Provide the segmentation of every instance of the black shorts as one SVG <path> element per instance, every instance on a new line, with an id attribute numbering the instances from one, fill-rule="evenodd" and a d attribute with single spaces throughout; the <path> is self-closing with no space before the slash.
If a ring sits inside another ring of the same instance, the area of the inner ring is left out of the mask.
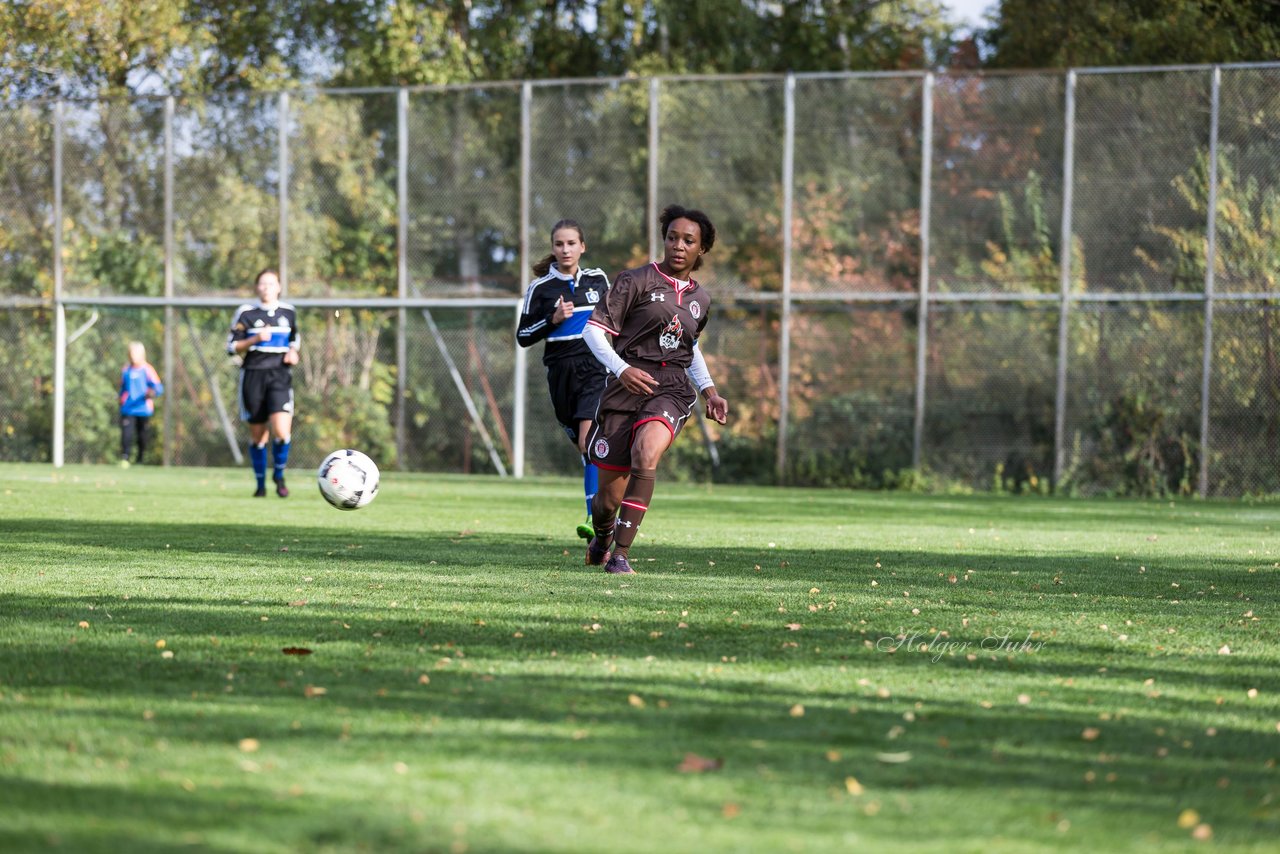
<path id="1" fill-rule="evenodd" d="M 607 371 L 593 356 L 583 358 L 563 359 L 546 366 L 547 380 L 556 418 L 574 445 L 578 444 L 578 424 L 583 421 L 590 421 L 594 418 L 606 380 Z"/>
<path id="2" fill-rule="evenodd" d="M 293 413 L 294 409 L 290 367 L 280 367 L 263 369 L 241 370 L 239 386 L 240 418 L 244 421 L 254 424 L 267 423 L 270 415 L 279 412 Z"/>
<path id="3" fill-rule="evenodd" d="M 633 395 L 619 380 L 611 376 L 602 395 L 596 423 L 588 439 L 587 450 L 589 459 L 600 468 L 611 471 L 629 471 L 631 466 L 631 449 L 636 429 L 648 421 L 658 421 L 671 431 L 673 441 L 689 417 L 697 400 L 697 394 L 682 368 L 641 366 L 658 381 L 659 387 L 653 394 Z"/>

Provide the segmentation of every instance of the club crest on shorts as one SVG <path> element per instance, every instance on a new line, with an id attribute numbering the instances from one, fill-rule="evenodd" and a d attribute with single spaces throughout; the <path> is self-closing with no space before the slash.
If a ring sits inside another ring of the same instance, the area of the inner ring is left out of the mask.
<path id="1" fill-rule="evenodd" d="M 603 458 L 608 456 L 610 449 L 609 444 L 606 439 L 602 437 L 595 442 L 593 448 L 594 455 L 598 458 Z"/>
<path id="2" fill-rule="evenodd" d="M 699 319 L 701 312 L 701 305 L 696 301 L 691 301 L 689 305 L 689 310 L 694 319 Z"/>
<path id="3" fill-rule="evenodd" d="M 664 328 L 660 334 L 659 339 L 659 345 L 664 350 L 672 350 L 678 348 L 683 332 L 683 326 L 678 316 L 675 316 Z"/>

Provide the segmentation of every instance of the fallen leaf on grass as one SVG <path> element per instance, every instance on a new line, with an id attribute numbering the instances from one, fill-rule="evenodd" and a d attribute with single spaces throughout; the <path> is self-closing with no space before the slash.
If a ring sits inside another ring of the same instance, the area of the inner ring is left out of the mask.
<path id="1" fill-rule="evenodd" d="M 284 655 L 292 655 L 303 656 L 312 654 L 312 649 L 301 647 L 286 647 L 281 650 Z"/>
<path id="2" fill-rule="evenodd" d="M 294 601 L 290 601 L 288 604 L 289 607 L 301 607 L 307 605 L 307 600 L 296 600 Z"/>
<path id="3" fill-rule="evenodd" d="M 309 698 L 327 695 L 327 689 L 319 686 L 308 685 L 304 687 L 304 697 Z"/>
<path id="4" fill-rule="evenodd" d="M 645 702 L 643 698 L 634 693 L 629 695 L 628 700 L 629 705 L 636 708 L 645 708 Z"/>
<path id="5" fill-rule="evenodd" d="M 1081 738 L 1086 741 L 1095 741 L 1100 735 L 1100 729 L 1093 727 L 1086 727 L 1081 734 Z"/>
<path id="6" fill-rule="evenodd" d="M 740 813 L 740 808 L 738 804 L 730 802 L 724 804 L 722 811 L 723 818 L 732 819 L 737 817 Z"/>
<path id="7" fill-rule="evenodd" d="M 246 753 L 250 753 L 258 751 L 260 747 L 260 744 L 258 740 L 253 738 L 245 738 L 240 740 L 238 745 L 240 750 Z"/>
<path id="8" fill-rule="evenodd" d="M 861 783 L 854 776 L 848 776 L 845 780 L 845 787 L 849 794 L 855 796 L 860 796 L 864 794 L 865 790 Z"/>
<path id="9" fill-rule="evenodd" d="M 1201 823 L 1193 829 L 1191 837 L 1199 841 L 1206 841 L 1212 838 L 1212 829 L 1210 825 L 1206 823 Z"/>
<path id="10" fill-rule="evenodd" d="M 1218 649 L 1218 654 L 1223 655 L 1230 655 L 1231 651 L 1228 645 L 1224 645 Z"/>
<path id="11" fill-rule="evenodd" d="M 876 754 L 876 759 L 882 763 L 891 764 L 899 764 L 907 762 L 912 759 L 912 753 L 907 751 L 892 753 L 880 753 Z"/>
<path id="12" fill-rule="evenodd" d="M 1200 823 L 1200 816 L 1196 810 L 1192 809 L 1184 809 L 1180 814 L 1177 821 L 1178 826 L 1183 829 L 1189 829 Z"/>
<path id="13" fill-rule="evenodd" d="M 88 621 L 80 620 L 77 626 L 82 629 L 87 629 L 91 626 Z"/>
<path id="14" fill-rule="evenodd" d="M 802 625 L 798 623 L 789 623 L 784 625 L 788 630 L 793 631 L 797 631 L 801 629 Z"/>
<path id="15" fill-rule="evenodd" d="M 805 713 L 805 707 L 801 704 L 796 704 L 791 707 L 789 714 L 793 717 L 802 717 Z"/>
<path id="16" fill-rule="evenodd" d="M 678 765 L 676 770 L 681 773 L 701 773 L 719 770 L 723 767 L 723 759 L 702 757 L 694 753 L 690 752 L 685 754 L 683 761 Z"/>

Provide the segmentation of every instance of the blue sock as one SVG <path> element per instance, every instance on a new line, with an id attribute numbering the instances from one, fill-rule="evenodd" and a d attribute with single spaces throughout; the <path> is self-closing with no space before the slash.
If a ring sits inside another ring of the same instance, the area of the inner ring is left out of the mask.
<path id="1" fill-rule="evenodd" d="M 273 479 L 277 481 L 283 479 L 289 453 L 291 441 L 273 440 L 272 444 L 273 464 Z"/>
<path id="2" fill-rule="evenodd" d="M 587 516 L 590 517 L 592 512 L 592 503 L 598 488 L 598 470 L 594 464 L 590 463 L 585 455 L 583 456 L 584 470 L 584 487 Z"/>
<path id="3" fill-rule="evenodd" d="M 267 450 L 265 445 L 261 446 L 250 443 L 249 448 L 249 453 L 258 488 L 260 489 L 265 487 L 265 481 L 267 462 Z"/>

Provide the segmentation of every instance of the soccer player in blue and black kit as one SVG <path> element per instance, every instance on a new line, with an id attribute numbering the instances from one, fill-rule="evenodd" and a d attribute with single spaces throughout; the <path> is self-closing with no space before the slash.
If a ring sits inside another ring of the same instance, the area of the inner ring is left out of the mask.
<path id="1" fill-rule="evenodd" d="M 283 499 L 289 495 L 284 475 L 289 453 L 294 405 L 290 368 L 298 363 L 300 343 L 295 310 L 291 304 L 280 302 L 281 284 L 276 271 L 264 270 L 256 278 L 255 287 L 260 303 L 240 305 L 233 319 L 227 343 L 227 353 L 243 357 L 238 394 L 242 419 L 248 423 L 250 431 L 250 457 L 257 483 L 254 497 L 264 497 L 266 493 L 267 440 L 272 438 L 273 476 L 277 495 Z"/>
<path id="2" fill-rule="evenodd" d="M 551 234 L 552 252 L 533 265 L 534 279 L 528 287 L 517 332 L 517 341 L 521 347 L 529 347 L 541 340 L 546 340 L 543 358 L 552 402 L 557 420 L 582 457 L 587 518 L 577 529 L 579 537 L 589 539 L 594 533 L 590 518 L 592 502 L 597 490 L 597 471 L 586 456 L 586 439 L 605 383 L 606 371 L 583 342 L 583 330 L 595 306 L 603 300 L 610 284 L 602 269 L 581 269 L 578 262 L 586 249 L 582 228 L 575 220 L 562 219 L 553 226 Z"/>

